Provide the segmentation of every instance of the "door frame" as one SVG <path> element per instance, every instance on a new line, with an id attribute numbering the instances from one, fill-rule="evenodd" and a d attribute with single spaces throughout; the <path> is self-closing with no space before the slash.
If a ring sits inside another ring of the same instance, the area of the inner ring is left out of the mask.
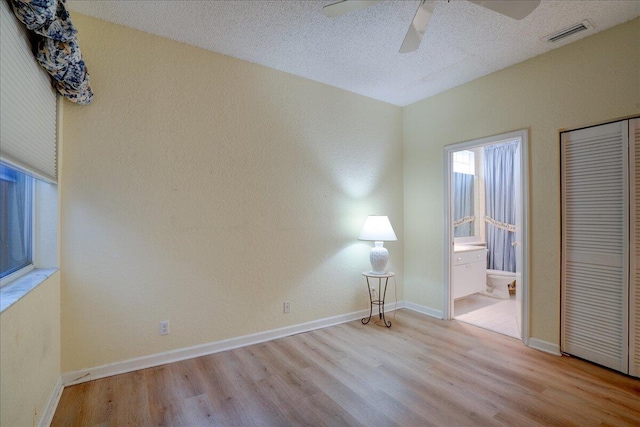
<path id="1" fill-rule="evenodd" d="M 520 200 L 522 212 L 522 239 L 520 243 L 522 248 L 522 275 L 520 284 L 522 292 L 522 313 L 521 326 L 522 342 L 527 346 L 529 339 L 529 234 L 529 193 L 528 128 L 501 134 L 448 145 L 444 147 L 444 233 L 444 259 L 446 268 L 444 269 L 443 314 L 444 319 L 451 320 L 453 315 L 452 282 L 452 255 L 454 242 L 453 237 L 452 219 L 453 211 L 452 186 L 452 172 L 453 152 L 490 145 L 512 139 L 520 138 Z"/>

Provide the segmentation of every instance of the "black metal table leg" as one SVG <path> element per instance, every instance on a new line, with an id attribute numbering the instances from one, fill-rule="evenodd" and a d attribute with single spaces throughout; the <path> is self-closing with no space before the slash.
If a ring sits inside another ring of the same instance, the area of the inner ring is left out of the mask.
<path id="1" fill-rule="evenodd" d="M 383 321 L 384 325 L 389 328 L 391 327 L 391 322 L 386 320 L 385 315 L 384 308 L 387 288 L 388 284 L 389 276 L 381 277 L 373 276 L 374 278 L 378 278 L 378 299 L 374 299 L 372 293 L 371 285 L 369 280 L 369 276 L 363 273 L 366 277 L 368 290 L 370 299 L 370 311 L 369 316 L 361 319 L 361 323 L 366 325 L 370 322 L 373 312 L 373 305 L 378 305 L 378 313 L 379 319 Z M 382 278 L 385 278 L 385 285 L 383 291 L 381 282 Z"/>
<path id="2" fill-rule="evenodd" d="M 371 294 L 371 289 L 369 281 L 369 278 L 365 276 L 367 281 L 367 285 L 368 291 L 370 298 L 370 313 L 368 317 L 369 318 L 362 318 L 361 320 L 362 324 L 368 324 L 370 321 L 372 316 L 372 312 L 373 304 L 374 303 L 373 298 Z"/>
<path id="3" fill-rule="evenodd" d="M 382 320 L 383 316 L 384 306 L 384 301 L 379 299 L 378 299 L 379 315 L 379 319 Z M 381 290 L 381 278 L 378 278 L 378 298 L 382 295 Z"/>
<path id="4" fill-rule="evenodd" d="M 391 326 L 391 322 L 386 320 L 384 307 L 386 296 L 386 292 L 389 278 L 387 276 L 385 282 L 384 292 L 382 295 L 382 300 L 381 298 L 379 308 L 381 312 L 380 317 L 383 321 L 386 327 L 390 328 Z M 380 290 L 380 286 L 381 278 L 379 278 L 379 292 Z M 380 296 L 380 291 L 379 294 Z"/>

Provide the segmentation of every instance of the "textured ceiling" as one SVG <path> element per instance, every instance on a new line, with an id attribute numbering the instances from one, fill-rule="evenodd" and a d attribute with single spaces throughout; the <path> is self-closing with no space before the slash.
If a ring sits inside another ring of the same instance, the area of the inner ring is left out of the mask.
<path id="1" fill-rule="evenodd" d="M 543 1 L 533 13 L 521 21 L 514 20 L 464 0 L 438 1 L 420 48 L 413 53 L 399 54 L 398 50 L 419 3 L 414 0 L 387 0 L 364 9 L 334 18 L 326 18 L 322 12 L 322 7 L 337 0 L 300 1 L 288 0 L 270 1 L 264 0 L 206 1 L 136 0 L 101 1 L 68 0 L 68 8 L 74 11 L 300 76 L 396 105 L 404 106 L 632 19 L 640 15 L 640 0 L 581 0 Z M 553 44 L 546 42 L 545 37 L 587 18 L 594 28 Z"/>

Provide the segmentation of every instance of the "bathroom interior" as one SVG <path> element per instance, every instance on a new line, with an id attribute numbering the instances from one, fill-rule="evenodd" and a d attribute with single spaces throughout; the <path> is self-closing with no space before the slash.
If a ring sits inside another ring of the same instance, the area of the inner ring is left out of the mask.
<path id="1" fill-rule="evenodd" d="M 522 267 L 515 259 L 522 260 L 522 249 L 519 245 L 518 233 L 522 210 L 519 186 L 520 138 L 453 152 L 451 169 L 453 174 L 451 181 L 453 240 L 451 297 L 453 301 L 453 318 L 515 338 L 521 338 L 520 316 L 522 305 L 522 287 L 517 284 Z"/>

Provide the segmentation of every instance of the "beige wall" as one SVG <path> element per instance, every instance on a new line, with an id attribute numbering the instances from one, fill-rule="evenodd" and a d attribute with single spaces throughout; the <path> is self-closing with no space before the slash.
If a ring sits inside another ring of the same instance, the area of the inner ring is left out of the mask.
<path id="1" fill-rule="evenodd" d="M 60 274 L 55 273 L 29 293 L 0 314 L 0 397 L 0 426 L 31 426 L 39 422 L 49 398 L 60 375 Z"/>
<path id="2" fill-rule="evenodd" d="M 530 143 L 530 280 L 531 336 L 552 343 L 559 343 L 560 210 L 559 205 L 559 130 L 579 127 L 640 113 L 640 18 L 448 91 L 405 108 L 403 112 L 404 127 L 405 275 L 405 299 L 439 310 L 443 309 L 443 238 L 443 146 L 520 129 L 529 129 Z"/>
<path id="3" fill-rule="evenodd" d="M 369 243 L 355 240 L 368 213 L 388 214 L 399 237 L 403 232 L 402 163 L 402 109 L 267 68 L 76 14 L 73 15 L 90 73 L 96 100 L 89 106 L 64 105 L 64 157 L 61 187 L 62 369 L 66 372 L 352 312 L 369 306 L 362 271 L 368 267 Z M 403 248 L 402 241 L 388 243 L 392 268 L 402 274 Z M 158 335 L 158 322 L 169 319 L 172 331 L 167 337 Z M 291 314 L 283 314 L 282 302 L 291 300 Z"/>

